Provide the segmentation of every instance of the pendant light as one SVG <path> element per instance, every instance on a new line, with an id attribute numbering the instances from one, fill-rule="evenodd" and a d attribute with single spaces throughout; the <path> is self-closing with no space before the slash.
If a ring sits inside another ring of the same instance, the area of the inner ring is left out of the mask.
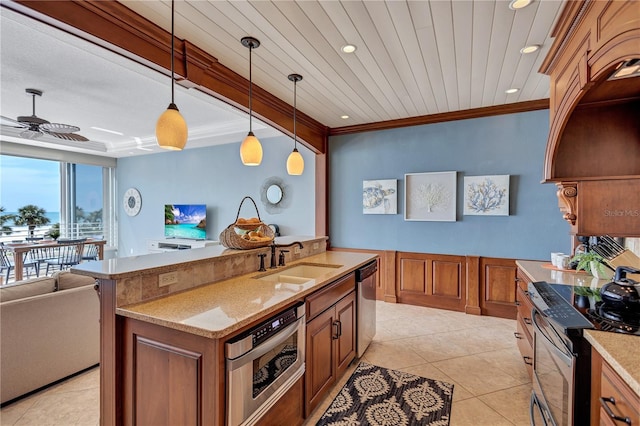
<path id="1" fill-rule="evenodd" d="M 293 122 L 294 144 L 294 148 L 292 152 L 289 156 L 286 163 L 287 167 L 287 171 L 289 175 L 302 175 L 304 168 L 304 160 L 302 156 L 297 149 L 296 124 L 296 92 L 297 82 L 301 81 L 303 77 L 298 74 L 290 74 L 288 77 L 289 80 L 294 82 L 294 101 Z"/>
<path id="2" fill-rule="evenodd" d="M 252 131 L 252 72 L 251 53 L 252 49 L 259 47 L 260 43 L 258 40 L 252 37 L 243 37 L 240 42 L 246 47 L 249 48 L 249 116 L 249 131 L 241 145 L 240 150 L 240 156 L 243 164 L 249 166 L 257 166 L 261 163 L 263 154 L 262 147 L 259 140 L 255 136 Z"/>
<path id="3" fill-rule="evenodd" d="M 156 135 L 158 146 L 171 150 L 182 150 L 186 144 L 188 136 L 188 131 L 186 122 L 180 113 L 174 102 L 174 86 L 175 82 L 174 73 L 174 0 L 171 3 L 172 8 L 171 29 L 171 102 L 166 111 L 162 113 L 157 122 L 156 127 Z"/>

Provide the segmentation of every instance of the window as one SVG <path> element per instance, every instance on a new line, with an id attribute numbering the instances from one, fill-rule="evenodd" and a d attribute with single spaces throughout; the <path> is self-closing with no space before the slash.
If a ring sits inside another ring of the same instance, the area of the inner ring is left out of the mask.
<path id="1" fill-rule="evenodd" d="M 106 239 L 110 245 L 117 245 L 117 231 L 115 225 L 114 203 L 115 193 L 115 178 L 114 167 L 98 165 L 66 162 L 7 155 L 1 155 L 0 160 L 0 190 L 0 205 L 6 209 L 2 214 L 15 214 L 20 207 L 32 204 L 44 209 L 50 224 L 36 228 L 35 236 L 43 236 L 49 232 L 52 226 L 59 224 L 60 236 L 65 238 L 98 237 Z M 9 236 L 0 236 L 1 240 L 13 240 L 27 237 L 26 227 L 18 227 L 11 223 L 5 223 L 13 228 L 13 233 Z"/>

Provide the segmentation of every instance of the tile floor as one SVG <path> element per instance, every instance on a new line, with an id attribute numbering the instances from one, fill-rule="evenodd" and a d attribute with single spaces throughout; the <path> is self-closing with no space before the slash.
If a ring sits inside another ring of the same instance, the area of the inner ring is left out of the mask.
<path id="1" fill-rule="evenodd" d="M 435 379 L 446 381 L 455 384 L 450 426 L 467 426 L 529 425 L 528 411 L 531 383 L 514 339 L 515 321 L 489 317 L 481 317 L 443 310 L 378 302 L 376 338 L 363 357 L 365 361 L 384 367 L 400 370 Z M 0 422 L 2 426 L 16 425 L 89 426 L 99 425 L 99 370 L 97 368 L 0 409 Z M 355 363 L 304 425 L 314 425 L 355 367 Z"/>

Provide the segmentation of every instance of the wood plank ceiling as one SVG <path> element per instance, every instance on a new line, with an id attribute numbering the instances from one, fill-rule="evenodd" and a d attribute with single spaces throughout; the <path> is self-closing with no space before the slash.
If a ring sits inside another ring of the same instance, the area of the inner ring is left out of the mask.
<path id="1" fill-rule="evenodd" d="M 513 10 L 505 0 L 469 1 L 465 0 L 408 1 L 176 1 L 175 36 L 189 41 L 214 56 L 224 65 L 248 79 L 248 53 L 238 40 L 248 35 L 258 38 L 262 44 L 253 53 L 253 82 L 282 100 L 291 99 L 292 87 L 286 75 L 295 72 L 303 75 L 304 80 L 298 84 L 298 108 L 325 125 L 334 128 L 542 99 L 549 97 L 549 80 L 537 71 L 552 42 L 549 35 L 563 4 L 560 0 L 535 1 L 523 9 Z M 125 6 L 170 31 L 171 2 L 167 1 L 122 1 Z M 519 53 L 522 47 L 533 44 L 542 46 L 536 53 L 526 55 Z M 358 48 L 352 55 L 341 52 L 341 46 L 352 43 Z M 520 89 L 512 95 L 504 92 L 509 88 Z"/>
<path id="2" fill-rule="evenodd" d="M 241 37 L 254 36 L 262 43 L 253 53 L 254 113 L 264 121 L 259 130 L 266 137 L 269 127 L 292 136 L 293 83 L 286 77 L 293 72 L 304 76 L 297 86 L 298 138 L 315 152 L 325 152 L 326 133 L 337 134 L 485 115 L 548 107 L 549 79 L 538 71 L 552 43 L 551 31 L 565 3 L 558 0 L 533 0 L 529 6 L 514 11 L 507 0 L 364 0 L 247 1 L 243 0 L 176 0 L 175 33 L 178 40 L 176 73 L 187 72 L 182 49 L 193 67 L 201 92 L 179 87 L 177 102 L 189 118 L 190 136 L 189 148 L 238 141 L 245 135 L 249 70 L 248 51 L 240 42 Z M 96 144 L 99 155 L 128 156 L 157 151 L 152 124 L 165 103 L 166 78 L 134 68 L 142 64 L 166 76 L 171 26 L 171 0 L 88 2 L 46 2 L 23 0 L 2 2 L 2 18 L 9 27 L 23 29 L 21 37 L 3 31 L 2 81 L 2 115 L 14 120 L 24 109 L 24 87 L 36 87 L 47 92 L 46 102 L 39 102 L 41 111 L 56 121 L 74 123 Z M 100 69 L 111 69 L 103 80 L 121 81 L 119 91 L 100 91 L 100 99 L 85 95 L 99 89 L 100 85 L 82 87 L 88 74 L 99 80 Z M 4 9 L 12 9 L 84 39 L 85 43 L 79 43 L 39 25 L 37 30 L 29 30 L 33 25 Z M 32 63 L 35 46 L 43 48 L 57 66 L 25 68 L 24 63 Z M 121 63 L 112 54 L 131 48 L 132 65 L 114 71 L 112 64 Z M 118 119 L 125 96 L 138 98 L 125 104 L 138 112 Z M 16 137 L 3 122 L 2 133 L 16 143 L 34 143 Z M 219 107 L 219 100 L 203 107 L 208 93 L 233 106 Z M 522 55 L 521 47 L 538 44 L 539 51 Z M 354 54 L 343 53 L 340 48 L 348 43 L 357 46 Z M 121 136 L 102 134 L 95 129 L 117 129 Z M 88 115 L 88 111 L 103 111 L 99 119 Z M 81 69 L 93 71 L 76 76 Z"/>

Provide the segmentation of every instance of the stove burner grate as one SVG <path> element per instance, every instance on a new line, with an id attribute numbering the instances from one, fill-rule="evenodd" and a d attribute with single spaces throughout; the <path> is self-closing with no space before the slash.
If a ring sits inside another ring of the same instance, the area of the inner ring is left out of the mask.
<path id="1" fill-rule="evenodd" d="M 603 331 L 615 332 L 627 334 L 640 335 L 640 314 L 623 309 L 617 309 L 609 306 L 601 302 L 595 305 L 593 309 L 587 309 L 585 315 L 594 325 L 598 330 Z"/>

